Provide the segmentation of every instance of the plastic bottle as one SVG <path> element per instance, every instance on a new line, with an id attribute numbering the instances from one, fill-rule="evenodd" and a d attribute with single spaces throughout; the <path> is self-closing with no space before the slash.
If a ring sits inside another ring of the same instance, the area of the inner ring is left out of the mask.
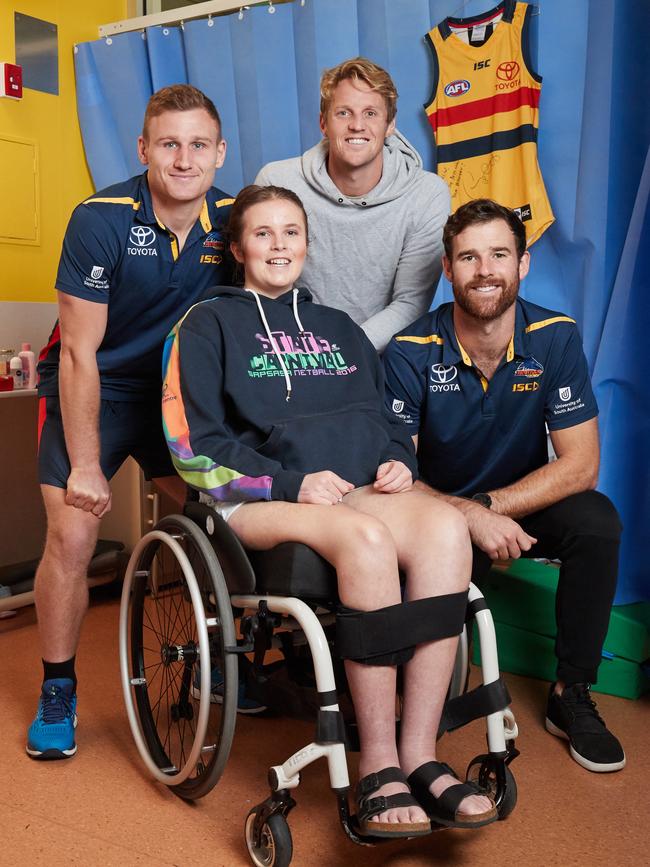
<path id="1" fill-rule="evenodd" d="M 14 382 L 14 390 L 22 389 L 24 385 L 22 361 L 18 356 L 14 356 L 10 362 L 10 372 Z"/>
<path id="2" fill-rule="evenodd" d="M 34 352 L 31 349 L 30 343 L 22 343 L 22 348 L 18 355 L 22 362 L 24 386 L 23 387 L 31 389 L 36 388 L 36 364 Z"/>

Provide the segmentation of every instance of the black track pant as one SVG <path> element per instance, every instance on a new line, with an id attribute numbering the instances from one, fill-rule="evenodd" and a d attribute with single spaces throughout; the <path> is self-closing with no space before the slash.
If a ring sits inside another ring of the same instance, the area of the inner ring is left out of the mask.
<path id="1" fill-rule="evenodd" d="M 582 682 L 595 683 L 616 585 L 620 536 L 622 528 L 616 509 L 607 497 L 594 490 L 573 495 L 537 512 L 517 520 L 526 532 L 539 540 L 523 557 L 559 559 L 561 563 L 556 601 L 557 636 L 555 650 L 558 662 L 557 679 L 567 684 Z M 472 579 L 478 586 L 489 570 L 492 560 L 481 550 L 475 547 Z"/>

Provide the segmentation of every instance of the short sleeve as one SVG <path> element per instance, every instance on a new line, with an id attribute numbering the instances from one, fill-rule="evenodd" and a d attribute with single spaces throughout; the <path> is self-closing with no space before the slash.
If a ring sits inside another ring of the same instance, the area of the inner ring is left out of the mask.
<path id="1" fill-rule="evenodd" d="M 598 415 L 598 409 L 591 385 L 587 363 L 577 328 L 572 325 L 569 337 L 562 349 L 558 348 L 561 353 L 559 362 L 553 369 L 545 403 L 545 417 L 550 430 L 557 430 L 574 426 L 589 420 Z"/>
<path id="2" fill-rule="evenodd" d="M 416 434 L 419 430 L 421 409 L 424 403 L 426 380 L 395 337 L 388 345 L 383 356 L 383 361 L 385 376 L 385 394 L 386 408 L 408 426 L 413 428 L 412 435 Z"/>
<path id="3" fill-rule="evenodd" d="M 81 204 L 74 211 L 70 219 L 65 236 L 55 284 L 57 289 L 80 298 L 100 303 L 108 303 L 114 269 L 119 260 L 120 248 L 117 232 L 92 205 Z"/>

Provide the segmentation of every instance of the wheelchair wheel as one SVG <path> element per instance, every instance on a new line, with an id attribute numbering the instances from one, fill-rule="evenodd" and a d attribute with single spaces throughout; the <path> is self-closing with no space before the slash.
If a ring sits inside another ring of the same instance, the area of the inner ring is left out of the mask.
<path id="1" fill-rule="evenodd" d="M 225 649 L 236 645 L 235 631 L 228 591 L 215 552 L 199 528 L 185 516 L 169 516 L 141 539 L 133 552 L 127 568 L 122 595 L 119 636 L 122 684 L 129 721 L 139 754 L 154 777 L 188 801 L 204 796 L 216 785 L 228 759 L 235 727 L 238 685 L 236 656 Z"/>
<path id="2" fill-rule="evenodd" d="M 259 842 L 255 841 L 254 827 L 259 807 L 251 809 L 247 817 L 245 827 L 245 840 L 250 857 L 255 867 L 288 867 L 292 859 L 293 851 L 291 833 L 286 819 L 282 814 L 276 813 L 269 816 L 262 826 Z"/>
<path id="3" fill-rule="evenodd" d="M 493 762 L 489 756 L 476 756 L 468 766 L 466 777 L 467 781 L 474 782 L 486 790 L 494 798 L 497 790 L 496 774 Z M 505 773 L 506 787 L 501 802 L 496 804 L 499 821 L 507 818 L 513 811 L 517 802 L 518 793 L 515 778 L 508 766 L 505 766 Z"/>

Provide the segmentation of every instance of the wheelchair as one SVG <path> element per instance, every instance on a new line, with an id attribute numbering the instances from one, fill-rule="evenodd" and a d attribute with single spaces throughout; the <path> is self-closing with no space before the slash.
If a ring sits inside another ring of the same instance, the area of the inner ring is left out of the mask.
<path id="1" fill-rule="evenodd" d="M 355 747 L 355 723 L 345 719 L 340 705 L 346 693 L 340 677 L 343 666 L 331 657 L 330 644 L 338 601 L 335 570 L 310 548 L 287 542 L 269 551 L 245 551 L 235 534 L 210 506 L 188 501 L 182 514 L 165 517 L 138 542 L 131 556 L 124 579 L 119 622 L 120 671 L 128 719 L 138 752 L 151 775 L 185 801 L 204 797 L 218 783 L 228 760 L 236 723 L 240 664 L 246 672 L 248 691 L 271 708 L 298 716 L 310 696 L 317 720 L 314 740 L 268 772 L 270 796 L 249 811 L 243 834 L 252 863 L 258 867 L 285 867 L 292 861 L 293 847 L 287 816 L 297 803 L 292 796 L 307 765 L 325 757 L 341 826 L 349 839 L 359 845 L 373 845 L 384 840 L 361 834 L 350 806 L 346 749 Z M 515 744 L 517 729 L 505 683 L 500 678 L 493 621 L 481 592 L 470 584 L 466 622 L 438 735 L 485 716 L 488 752 L 476 756 L 467 767 L 466 779 L 476 782 L 493 796 L 500 819 L 505 819 L 515 807 L 518 790 L 509 764 L 518 754 Z M 469 670 L 469 640 L 472 620 L 476 622 L 481 649 L 483 684 L 466 693 Z M 282 666 L 300 701 L 274 682 L 274 673 Z M 264 660 L 271 649 L 279 659 L 269 663 Z"/>

